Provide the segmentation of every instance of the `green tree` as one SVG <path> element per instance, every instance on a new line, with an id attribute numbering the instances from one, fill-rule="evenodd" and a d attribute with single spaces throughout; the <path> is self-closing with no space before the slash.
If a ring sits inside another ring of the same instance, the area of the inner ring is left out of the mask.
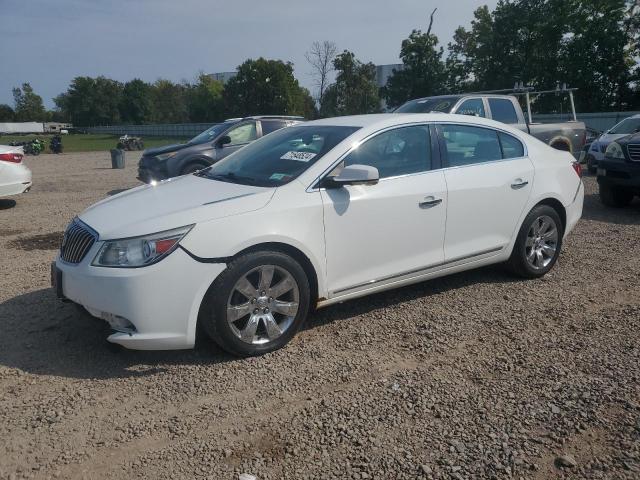
<path id="1" fill-rule="evenodd" d="M 96 78 L 82 76 L 74 78 L 66 92 L 54 98 L 54 102 L 64 117 L 69 119 L 76 126 L 111 125 L 120 123 L 120 114 L 119 109 L 122 96 L 123 86 L 120 82 L 101 76 Z"/>
<path id="2" fill-rule="evenodd" d="M 223 94 L 224 88 L 224 84 L 208 75 L 200 73 L 196 83 L 190 86 L 188 93 L 187 106 L 189 118 L 191 122 L 215 122 L 222 121 L 225 115 Z"/>
<path id="3" fill-rule="evenodd" d="M 152 86 L 153 112 L 152 118 L 155 123 L 181 123 L 188 122 L 189 118 L 187 108 L 187 86 L 183 84 L 177 84 L 165 79 L 158 79 Z"/>
<path id="4" fill-rule="evenodd" d="M 15 113 L 14 111 L 9 105 L 5 104 L 0 104 L 0 122 L 13 122 L 15 119 Z"/>
<path id="5" fill-rule="evenodd" d="M 403 64 L 403 68 L 394 72 L 381 92 L 390 107 L 398 106 L 410 99 L 420 97 L 435 95 L 445 93 L 445 83 L 446 79 L 444 62 L 442 60 L 443 48 L 438 46 L 438 38 L 431 33 L 434 11 L 431 17 L 431 22 L 426 33 L 414 29 L 408 38 L 402 41 L 400 56 Z"/>
<path id="6" fill-rule="evenodd" d="M 23 83 L 21 88 L 19 87 L 13 88 L 15 120 L 20 122 L 27 121 L 46 121 L 46 111 L 43 104 L 42 98 L 33 91 L 33 89 L 29 83 Z"/>
<path id="7" fill-rule="evenodd" d="M 238 67 L 236 76 L 227 82 L 224 91 L 224 99 L 228 114 L 234 116 L 242 116 L 256 114 L 300 115 L 304 115 L 308 108 L 311 98 L 308 90 L 301 88 L 293 73 L 293 64 L 289 62 L 285 63 L 279 60 L 268 60 L 261 57 L 256 60 L 249 59 Z"/>
<path id="8" fill-rule="evenodd" d="M 475 10 L 470 30 L 458 28 L 449 47 L 449 55 L 446 62 L 448 75 L 447 86 L 453 90 L 480 90 L 509 88 L 518 80 L 542 90 L 552 88 L 559 82 L 581 89 L 576 98 L 578 111 L 587 111 L 629 108 L 632 84 L 633 54 L 630 45 L 635 18 L 627 0 L 501 0 L 492 13 L 486 6 Z M 562 105 L 552 97 L 540 97 L 538 106 L 551 106 L 556 109 Z"/>
<path id="9" fill-rule="evenodd" d="M 334 59 L 334 66 L 337 73 L 335 82 L 326 89 L 320 112 L 321 116 L 335 116 L 374 113 L 380 110 L 380 101 L 378 89 L 376 82 L 376 69 L 374 63 L 364 63 L 357 59 L 353 53 L 345 50 Z"/>
<path id="10" fill-rule="evenodd" d="M 119 109 L 121 121 L 125 123 L 136 124 L 143 124 L 151 121 L 153 108 L 152 99 L 152 90 L 149 84 L 139 79 L 134 79 L 124 84 Z"/>

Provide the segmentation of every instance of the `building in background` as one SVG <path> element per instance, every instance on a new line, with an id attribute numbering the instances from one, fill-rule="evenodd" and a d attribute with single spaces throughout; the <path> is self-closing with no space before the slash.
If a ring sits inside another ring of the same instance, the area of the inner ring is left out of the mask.
<path id="1" fill-rule="evenodd" d="M 376 65 L 376 82 L 379 89 L 387 85 L 389 78 L 393 75 L 394 71 L 399 71 L 403 69 L 403 64 L 387 64 L 383 65 Z M 387 111 L 387 105 L 385 100 L 381 98 L 380 105 L 382 111 Z"/>
<path id="2" fill-rule="evenodd" d="M 208 74 L 209 77 L 213 79 L 221 82 L 225 84 L 231 79 L 235 77 L 237 73 L 238 72 L 235 71 L 231 72 L 224 72 L 214 73 Z"/>
<path id="3" fill-rule="evenodd" d="M 45 122 L 43 125 L 45 134 L 46 133 L 60 133 L 61 130 L 72 128 L 72 124 L 68 123 L 54 122 Z"/>

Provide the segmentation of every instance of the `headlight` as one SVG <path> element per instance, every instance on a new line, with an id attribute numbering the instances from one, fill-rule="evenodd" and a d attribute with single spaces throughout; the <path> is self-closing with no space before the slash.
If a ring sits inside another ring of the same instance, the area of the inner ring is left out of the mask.
<path id="1" fill-rule="evenodd" d="M 159 261 L 171 253 L 178 245 L 181 239 L 192 229 L 193 225 L 139 237 L 105 241 L 92 262 L 93 266 L 128 268 L 135 268 L 150 265 Z"/>
<path id="2" fill-rule="evenodd" d="M 165 161 L 170 158 L 176 155 L 178 153 L 176 152 L 168 152 L 170 153 L 161 154 L 156 156 L 155 158 L 160 161 Z"/>
<path id="3" fill-rule="evenodd" d="M 613 142 L 608 145 L 608 146 L 605 152 L 605 157 L 611 158 L 614 159 L 620 159 L 624 160 L 625 157 L 621 146 L 617 142 Z"/>

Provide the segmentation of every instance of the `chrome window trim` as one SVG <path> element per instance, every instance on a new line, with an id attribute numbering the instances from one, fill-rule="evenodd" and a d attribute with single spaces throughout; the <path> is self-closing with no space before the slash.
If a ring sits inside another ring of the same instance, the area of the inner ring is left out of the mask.
<path id="1" fill-rule="evenodd" d="M 372 137 L 390 130 L 409 126 L 454 125 L 482 128 L 499 132 L 512 136 L 520 142 L 523 146 L 524 155 L 520 157 L 516 157 L 466 165 L 454 166 L 443 166 L 425 171 L 391 177 L 387 177 L 379 180 L 380 182 L 389 179 L 396 179 L 403 178 L 407 176 L 420 175 L 437 171 L 470 167 L 529 158 L 528 152 L 528 148 L 525 142 L 512 133 L 502 128 L 455 121 L 441 121 L 432 120 L 428 121 L 421 121 L 386 127 L 371 133 L 359 142 L 358 146 L 372 138 Z M 347 155 L 353 151 L 356 147 L 351 146 L 347 151 L 342 154 L 327 168 L 312 181 L 305 190 L 306 193 L 312 193 L 327 190 L 316 185 L 344 160 Z M 441 160 L 445 159 L 446 155 L 444 152 L 440 152 Z M 430 140 L 433 140 L 430 135 Z"/>

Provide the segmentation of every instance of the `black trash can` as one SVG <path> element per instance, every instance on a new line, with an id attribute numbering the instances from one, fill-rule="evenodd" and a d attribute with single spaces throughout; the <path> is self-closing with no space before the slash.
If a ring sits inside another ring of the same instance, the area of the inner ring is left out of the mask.
<path id="1" fill-rule="evenodd" d="M 125 169 L 125 154 L 124 150 L 118 149 L 110 149 L 112 165 L 112 169 Z"/>

